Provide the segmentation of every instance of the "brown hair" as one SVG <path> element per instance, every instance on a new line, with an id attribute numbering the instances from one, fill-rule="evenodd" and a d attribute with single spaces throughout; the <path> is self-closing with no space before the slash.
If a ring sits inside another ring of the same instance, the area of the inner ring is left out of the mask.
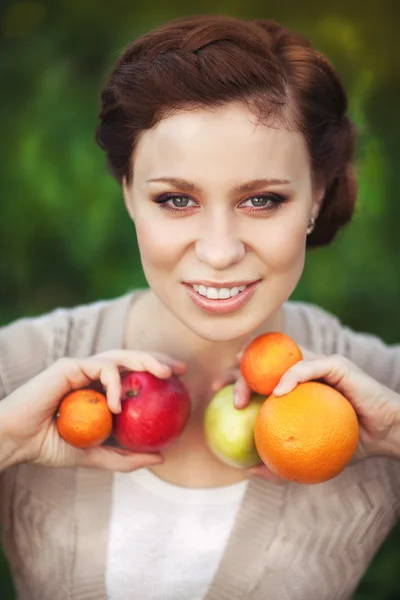
<path id="1" fill-rule="evenodd" d="M 339 229 L 349 221 L 353 212 L 357 194 L 353 165 L 355 142 L 354 127 L 347 115 L 347 97 L 338 77 L 328 60 L 312 47 L 308 40 L 273 21 L 246 21 L 224 16 L 213 15 L 188 18 L 171 21 L 132 42 L 120 56 L 101 94 L 100 123 L 96 132 L 97 143 L 107 152 L 109 170 L 119 182 L 125 176 L 129 182 L 132 178 L 132 153 L 140 133 L 151 127 L 168 114 L 181 108 L 218 105 L 237 100 L 248 102 L 261 118 L 275 119 L 302 132 L 307 142 L 314 174 L 327 188 L 314 232 L 308 236 L 308 246 L 321 246 L 329 243 Z"/>

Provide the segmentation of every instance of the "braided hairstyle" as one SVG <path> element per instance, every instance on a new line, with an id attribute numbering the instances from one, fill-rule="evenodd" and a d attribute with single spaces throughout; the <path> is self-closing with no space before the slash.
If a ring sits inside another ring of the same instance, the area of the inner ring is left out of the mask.
<path id="1" fill-rule="evenodd" d="M 273 21 L 263 20 L 247 21 L 224 16 L 212 15 L 173 20 L 138 38 L 125 49 L 117 61 L 101 94 L 100 122 L 96 132 L 96 141 L 107 154 L 108 166 L 113 176 L 120 182 L 124 176 L 129 183 L 132 179 L 132 156 L 141 133 L 157 124 L 162 118 L 179 110 L 220 105 L 233 101 L 242 101 L 248 104 L 260 120 L 271 124 L 276 123 L 301 132 L 305 137 L 315 180 L 323 184 L 326 191 L 314 231 L 307 238 L 308 247 L 328 245 L 339 229 L 351 219 L 356 201 L 357 191 L 353 162 L 355 147 L 355 129 L 347 114 L 347 96 L 338 77 L 329 61 L 315 49 L 307 39 Z"/>

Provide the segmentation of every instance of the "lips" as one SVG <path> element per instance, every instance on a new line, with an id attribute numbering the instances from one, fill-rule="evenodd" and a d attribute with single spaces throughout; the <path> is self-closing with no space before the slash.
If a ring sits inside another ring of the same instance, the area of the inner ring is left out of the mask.
<path id="1" fill-rule="evenodd" d="M 255 292 L 259 281 L 258 281 L 248 283 L 243 291 L 236 293 L 228 298 L 210 298 L 197 292 L 193 286 L 194 285 L 204 285 L 195 283 L 194 284 L 184 283 L 183 284 L 190 298 L 196 306 L 207 312 L 221 315 L 224 314 L 229 314 L 237 311 L 245 305 L 251 298 Z M 227 284 L 221 285 L 220 283 L 218 288 L 211 286 L 206 286 L 210 289 L 234 289 L 232 288 L 226 288 Z M 240 282 L 241 286 L 245 285 L 244 282 Z M 240 287 L 235 285 L 232 287 Z M 231 282 L 229 285 L 232 286 Z"/>

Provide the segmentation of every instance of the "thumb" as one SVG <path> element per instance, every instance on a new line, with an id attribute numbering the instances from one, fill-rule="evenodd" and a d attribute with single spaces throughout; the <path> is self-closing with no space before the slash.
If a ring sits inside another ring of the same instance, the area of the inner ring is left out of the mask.
<path id="1" fill-rule="evenodd" d="M 163 462 L 163 457 L 159 454 L 155 454 L 135 453 L 126 449 L 105 445 L 105 446 L 83 449 L 78 459 L 78 466 L 89 468 L 96 468 L 113 471 L 130 472 L 143 467 L 150 467 Z"/>

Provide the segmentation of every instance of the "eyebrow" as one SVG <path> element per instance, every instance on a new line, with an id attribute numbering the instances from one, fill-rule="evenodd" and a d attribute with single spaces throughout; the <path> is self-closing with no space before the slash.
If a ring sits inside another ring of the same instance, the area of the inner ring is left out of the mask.
<path id="1" fill-rule="evenodd" d="M 259 189 L 260 187 L 274 185 L 286 185 L 291 183 L 290 180 L 277 178 L 265 178 L 263 179 L 256 179 L 236 186 L 233 191 L 236 193 L 242 193 L 249 192 L 255 189 Z M 192 182 L 185 179 L 172 177 L 159 177 L 147 180 L 146 183 L 158 182 L 171 184 L 186 190 L 189 191 L 201 192 L 200 188 Z"/>

